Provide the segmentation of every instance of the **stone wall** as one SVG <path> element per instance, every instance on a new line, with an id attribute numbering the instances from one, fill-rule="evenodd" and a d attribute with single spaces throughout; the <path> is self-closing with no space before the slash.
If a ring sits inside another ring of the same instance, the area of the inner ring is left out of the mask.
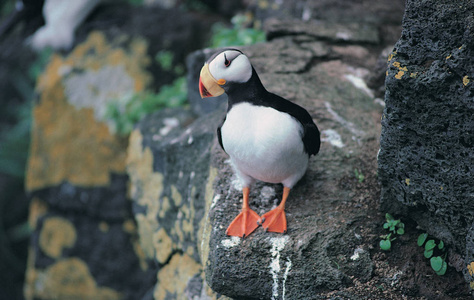
<path id="1" fill-rule="evenodd" d="M 403 23 L 403 32 L 388 60 L 388 69 L 386 83 L 386 106 L 382 119 L 383 126 L 379 159 L 379 175 L 382 185 L 381 203 L 384 210 L 401 212 L 413 218 L 424 230 L 454 247 L 455 251 L 465 256 L 465 262 L 462 268 L 468 281 L 473 282 L 472 272 L 467 270 L 474 259 L 474 248 L 472 248 L 472 231 L 474 219 L 474 190 L 473 177 L 474 155 L 474 109 L 473 100 L 474 91 L 472 80 L 474 73 L 474 46 L 472 38 L 474 25 L 472 13 L 474 6 L 471 0 L 458 2 L 425 0 L 423 1 L 408 1 Z"/>

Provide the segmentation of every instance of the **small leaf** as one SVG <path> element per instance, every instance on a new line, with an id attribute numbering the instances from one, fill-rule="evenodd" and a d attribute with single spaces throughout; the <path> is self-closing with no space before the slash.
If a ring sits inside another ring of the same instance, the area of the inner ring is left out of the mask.
<path id="1" fill-rule="evenodd" d="M 441 276 L 445 274 L 447 270 L 447 263 L 444 261 L 443 260 L 442 266 L 440 270 L 435 273 L 440 276 Z"/>
<path id="2" fill-rule="evenodd" d="M 405 233 L 404 229 L 402 228 L 398 228 L 397 233 L 397 234 L 402 235 Z"/>
<path id="3" fill-rule="evenodd" d="M 438 246 L 438 249 L 442 250 L 444 247 L 444 243 L 441 239 L 440 242 Z"/>
<path id="4" fill-rule="evenodd" d="M 441 270 L 444 260 L 439 256 L 436 257 L 431 257 L 430 262 L 431 266 L 435 272 L 437 272 Z"/>
<path id="5" fill-rule="evenodd" d="M 420 246 L 421 247 L 424 243 L 426 240 L 428 236 L 428 234 L 426 233 L 422 233 L 424 234 L 420 234 L 417 241 L 418 246 Z"/>
<path id="6" fill-rule="evenodd" d="M 385 217 L 387 221 L 393 220 L 394 219 L 393 216 L 388 213 L 386 213 Z"/>
<path id="7" fill-rule="evenodd" d="M 387 251 L 391 249 L 391 244 L 390 240 L 381 240 L 379 244 L 381 249 L 385 251 Z"/>
<path id="8" fill-rule="evenodd" d="M 384 229 L 388 229 L 389 228 L 389 224 L 388 223 L 384 223 L 383 226 Z"/>
<path id="9" fill-rule="evenodd" d="M 397 225 L 397 227 L 401 228 L 405 228 L 405 224 L 400 221 Z"/>
<path id="10" fill-rule="evenodd" d="M 424 253 L 425 258 L 429 258 L 433 255 L 433 251 L 432 249 L 430 250 L 425 250 Z"/>
<path id="11" fill-rule="evenodd" d="M 425 245 L 425 250 L 427 250 L 427 251 L 435 248 L 436 246 L 436 244 L 434 240 L 428 240 Z"/>

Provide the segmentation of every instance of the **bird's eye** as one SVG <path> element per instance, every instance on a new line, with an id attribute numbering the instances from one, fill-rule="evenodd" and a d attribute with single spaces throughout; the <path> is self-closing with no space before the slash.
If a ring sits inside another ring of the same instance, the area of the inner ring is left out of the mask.
<path id="1" fill-rule="evenodd" d="M 225 62 L 224 60 L 225 67 L 229 67 L 231 63 L 231 61 L 227 59 L 225 54 L 224 53 Z"/>

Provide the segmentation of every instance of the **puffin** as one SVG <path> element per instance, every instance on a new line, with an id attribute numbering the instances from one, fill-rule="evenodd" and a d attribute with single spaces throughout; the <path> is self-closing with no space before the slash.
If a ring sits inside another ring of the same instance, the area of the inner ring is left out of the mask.
<path id="1" fill-rule="evenodd" d="M 285 212 L 285 205 L 291 189 L 303 176 L 307 170 L 310 156 L 318 154 L 320 147 L 320 133 L 310 114 L 302 107 L 266 90 L 249 59 L 243 52 L 237 49 L 228 48 L 214 53 L 205 63 L 200 72 L 199 87 L 201 98 L 216 97 L 226 92 L 228 99 L 227 111 L 223 122 L 217 129 L 217 136 L 219 144 L 229 157 L 234 171 L 242 185 L 243 203 L 240 212 L 227 228 L 226 234 L 230 236 L 247 237 L 261 225 L 268 232 L 287 233 L 287 222 Z M 282 199 L 278 206 L 261 216 L 249 207 L 249 195 L 252 184 L 257 181 L 284 185 Z"/>

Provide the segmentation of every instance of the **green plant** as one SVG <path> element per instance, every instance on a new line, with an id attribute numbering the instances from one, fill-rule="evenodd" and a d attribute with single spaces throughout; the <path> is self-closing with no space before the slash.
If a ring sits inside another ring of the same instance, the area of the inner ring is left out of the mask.
<path id="1" fill-rule="evenodd" d="M 265 41 L 265 33 L 261 30 L 254 28 L 248 28 L 247 25 L 250 21 L 249 17 L 245 15 L 239 14 L 231 18 L 232 28 L 227 27 L 221 23 L 217 23 L 213 25 L 212 30 L 213 34 L 211 40 L 211 47 L 215 48 L 231 46 L 248 45 L 256 43 Z"/>
<path id="2" fill-rule="evenodd" d="M 42 73 L 49 62 L 51 57 L 54 52 L 53 48 L 48 47 L 43 49 L 38 53 L 38 54 L 37 58 L 35 60 L 30 66 L 28 70 L 28 76 L 29 76 L 31 80 L 36 81 L 40 74 Z"/>
<path id="3" fill-rule="evenodd" d="M 380 248 L 385 251 L 389 251 L 391 248 L 391 244 L 396 238 L 391 236 L 402 235 L 405 233 L 405 225 L 400 219 L 396 220 L 395 219 L 391 214 L 387 213 L 386 213 L 385 217 L 386 221 L 383 225 L 384 229 L 389 231 L 389 233 L 385 235 L 381 236 L 382 240 L 379 243 Z"/>
<path id="4" fill-rule="evenodd" d="M 417 240 L 417 245 L 424 248 L 424 254 L 425 258 L 430 259 L 430 265 L 437 275 L 441 276 L 445 274 L 447 270 L 446 255 L 447 257 L 446 249 L 443 241 L 441 240 L 437 243 L 435 239 L 428 239 L 429 235 L 426 233 L 422 233 L 424 234 L 420 234 Z"/>
<path id="5" fill-rule="evenodd" d="M 161 109 L 169 107 L 176 107 L 185 105 L 187 98 L 187 92 L 186 77 L 179 77 L 170 85 L 166 85 L 161 88 L 159 93 L 145 92 L 130 95 L 126 95 L 123 97 L 110 102 L 107 106 L 105 117 L 113 131 L 118 133 L 121 135 L 127 135 L 132 131 L 135 124 L 148 114 Z"/>
<path id="6" fill-rule="evenodd" d="M 365 177 L 362 173 L 362 172 L 357 169 L 354 169 L 354 172 L 355 176 L 359 183 L 362 183 L 364 181 Z"/>
<path id="7" fill-rule="evenodd" d="M 185 71 L 185 67 L 181 64 L 177 64 L 177 65 L 173 67 L 173 64 L 174 56 L 173 52 L 166 50 L 160 50 L 155 56 L 155 60 L 162 69 L 169 72 L 172 71 L 177 75 L 182 75 Z"/>

